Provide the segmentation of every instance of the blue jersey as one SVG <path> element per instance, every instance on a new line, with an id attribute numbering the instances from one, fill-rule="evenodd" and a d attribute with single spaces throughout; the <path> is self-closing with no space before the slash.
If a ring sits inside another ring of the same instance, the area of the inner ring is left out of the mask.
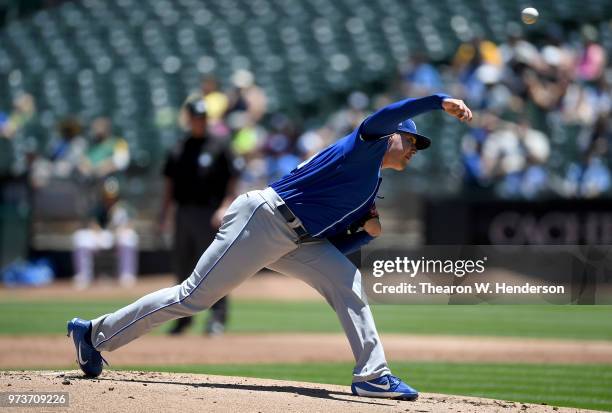
<path id="1" fill-rule="evenodd" d="M 346 230 L 351 223 L 365 215 L 375 200 L 382 179 L 380 173 L 382 161 L 388 145 L 388 139 L 397 129 L 398 124 L 405 119 L 429 111 L 441 108 L 441 102 L 447 95 L 438 94 L 418 99 L 408 99 L 397 102 L 383 108 L 369 117 L 355 130 L 303 163 L 287 175 L 270 185 L 279 195 L 296 216 L 301 220 L 305 228 L 312 236 L 322 238 L 334 235 Z"/>

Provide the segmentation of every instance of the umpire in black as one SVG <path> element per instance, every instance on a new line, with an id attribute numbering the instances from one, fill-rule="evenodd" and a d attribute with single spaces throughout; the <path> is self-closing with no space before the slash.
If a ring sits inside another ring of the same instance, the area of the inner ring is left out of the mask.
<path id="1" fill-rule="evenodd" d="M 202 252 L 211 244 L 220 225 L 225 211 L 235 196 L 235 189 L 239 172 L 229 148 L 227 139 L 211 136 L 207 133 L 207 116 L 206 105 L 201 95 L 189 97 L 184 106 L 188 125 L 188 133 L 169 154 L 163 172 L 165 179 L 164 199 L 160 216 L 160 223 L 163 229 L 171 209 L 175 206 L 174 269 L 179 283 L 189 277 Z M 228 298 L 224 297 L 213 306 L 205 329 L 208 334 L 217 335 L 223 333 L 227 317 Z M 177 320 L 169 334 L 182 334 L 191 323 L 191 316 Z"/>

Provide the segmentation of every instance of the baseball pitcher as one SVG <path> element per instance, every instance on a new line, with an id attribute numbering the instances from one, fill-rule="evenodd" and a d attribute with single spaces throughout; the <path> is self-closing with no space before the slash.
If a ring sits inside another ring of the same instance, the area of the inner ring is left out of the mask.
<path id="1" fill-rule="evenodd" d="M 100 351 L 114 351 L 166 321 L 188 316 L 207 309 L 241 283 L 265 267 L 301 279 L 318 291 L 335 310 L 349 341 L 355 360 L 351 389 L 354 395 L 411 400 L 418 398 L 418 392 L 391 374 L 371 312 L 361 287 L 361 272 L 342 254 L 358 248 L 381 231 L 373 205 L 381 182 L 381 168 L 403 170 L 417 151 L 427 149 L 432 141 L 417 132 L 416 125 L 410 118 L 429 111 L 442 110 L 462 121 L 471 121 L 472 113 L 463 101 L 441 94 L 402 100 L 386 106 L 364 120 L 355 130 L 300 165 L 290 173 L 263 190 L 251 191 L 236 198 L 227 211 L 214 241 L 202 255 L 189 278 L 180 284 L 154 292 L 113 313 L 103 315 L 91 321 L 75 318 L 68 322 L 67 328 L 74 341 L 79 365 L 87 376 L 96 377 L 102 372 L 103 360 Z M 364 229 L 347 233 L 347 228 L 360 221 Z"/>

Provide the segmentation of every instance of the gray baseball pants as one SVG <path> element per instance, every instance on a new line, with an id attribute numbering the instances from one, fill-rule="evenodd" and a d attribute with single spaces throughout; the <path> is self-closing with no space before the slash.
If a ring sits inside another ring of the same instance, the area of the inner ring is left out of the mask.
<path id="1" fill-rule="evenodd" d="M 264 267 L 301 279 L 321 293 L 336 312 L 351 346 L 356 363 L 353 373 L 353 382 L 369 380 L 390 373 L 384 353 L 366 297 L 361 287 L 361 273 L 341 252 L 325 239 L 309 243 L 296 244 L 297 236 L 276 207 L 284 202 L 272 188 L 259 191 L 253 191 L 239 196 L 229 208 L 214 241 L 201 256 L 191 276 L 179 285 L 154 292 L 113 313 L 104 315 L 92 321 L 92 343 L 98 351 L 112 351 L 128 343 L 166 321 L 191 315 L 207 309 L 218 300 Z"/>

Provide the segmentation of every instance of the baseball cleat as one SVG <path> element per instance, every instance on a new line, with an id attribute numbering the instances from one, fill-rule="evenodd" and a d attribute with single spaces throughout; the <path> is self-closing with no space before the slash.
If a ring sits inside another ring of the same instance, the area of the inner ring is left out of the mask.
<path id="1" fill-rule="evenodd" d="M 368 381 L 352 383 L 351 388 L 353 394 L 357 396 L 381 398 L 385 398 L 414 401 L 418 398 L 418 391 L 412 388 L 397 377 L 390 374 Z"/>
<path id="2" fill-rule="evenodd" d="M 90 321 L 78 318 L 74 318 L 67 323 L 67 336 L 72 336 L 75 345 L 77 356 L 76 360 L 80 367 L 87 377 L 96 377 L 100 375 L 103 369 L 103 363 L 108 364 L 97 350 L 90 344 L 91 340 L 86 339 L 87 334 L 90 334 L 91 325 Z"/>

